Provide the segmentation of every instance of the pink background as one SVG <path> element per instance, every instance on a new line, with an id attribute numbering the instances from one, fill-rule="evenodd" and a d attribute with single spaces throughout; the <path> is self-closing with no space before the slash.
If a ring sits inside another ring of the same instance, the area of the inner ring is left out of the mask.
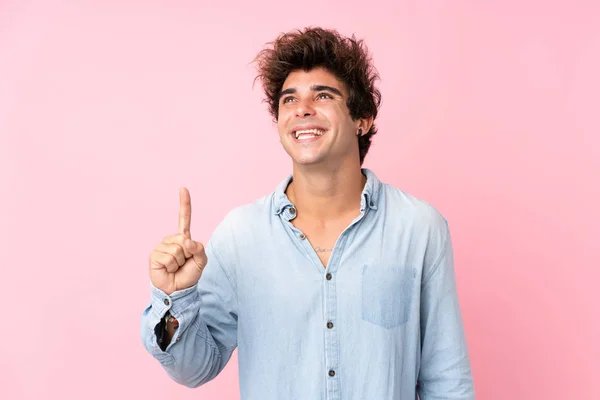
<path id="1" fill-rule="evenodd" d="M 366 38 L 382 77 L 383 103 L 379 120 L 380 131 L 365 164 L 384 180 L 434 204 L 450 221 L 456 249 L 456 269 L 478 400 L 599 398 L 593 383 L 600 370 L 599 252 L 600 226 L 600 119 L 600 35 L 598 2 L 498 1 L 357 1 L 251 2 L 85 1 L 5 1 L 0 3 L 0 254 L 3 312 L 0 333 L 0 377 L 3 399 L 83 399 L 128 398 L 155 399 L 238 399 L 236 356 L 216 380 L 194 391 L 177 385 L 143 349 L 139 335 L 139 319 L 149 297 L 147 257 L 155 243 L 177 230 L 178 186 L 189 187 L 193 204 L 192 235 L 203 242 L 228 210 L 270 192 L 291 169 L 257 85 L 253 87 L 254 67 L 249 64 L 257 52 L 280 32 L 313 24 Z"/>

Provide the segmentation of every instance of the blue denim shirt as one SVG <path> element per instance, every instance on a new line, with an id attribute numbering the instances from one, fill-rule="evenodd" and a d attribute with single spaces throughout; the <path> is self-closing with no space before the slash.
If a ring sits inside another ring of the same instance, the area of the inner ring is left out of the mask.
<path id="1" fill-rule="evenodd" d="M 446 219 L 431 205 L 379 180 L 371 170 L 362 169 L 367 181 L 361 196 L 361 213 L 344 231 L 336 242 L 326 270 L 303 233 L 293 226 L 294 207 L 284 192 L 292 177 L 288 176 L 270 195 L 232 210 L 216 228 L 206 246 L 208 263 L 197 285 L 168 295 L 151 285 L 151 299 L 141 318 L 141 337 L 146 350 L 160 362 L 168 375 L 183 386 L 196 387 L 214 379 L 228 362 L 234 349 L 238 349 L 239 382 L 242 400 L 287 400 L 416 399 L 417 392 L 422 400 L 455 399 L 475 399 L 474 387 L 456 287 L 451 239 Z M 181 324 L 165 352 L 159 348 L 154 329 L 168 309 Z"/>

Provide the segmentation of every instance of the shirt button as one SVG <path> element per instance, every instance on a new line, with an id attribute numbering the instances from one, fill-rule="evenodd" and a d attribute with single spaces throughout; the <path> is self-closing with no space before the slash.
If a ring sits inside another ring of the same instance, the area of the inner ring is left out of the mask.
<path id="1" fill-rule="evenodd" d="M 329 376 L 333 377 L 334 375 L 335 377 L 335 371 L 333 370 L 329 370 Z"/>
<path id="2" fill-rule="evenodd" d="M 164 299 L 164 304 L 168 306 L 170 304 L 169 299 Z"/>
<path id="3" fill-rule="evenodd" d="M 369 204 L 372 208 L 374 205 L 373 200 L 372 202 L 371 200 Z"/>
<path id="4" fill-rule="evenodd" d="M 333 328 L 333 323 L 332 322 L 328 322 L 327 325 L 327 326 L 329 329 Z"/>
<path id="5" fill-rule="evenodd" d="M 299 236 L 298 237 L 303 240 L 304 238 L 305 240 L 305 235 L 303 234 L 299 234 Z"/>
<path id="6" fill-rule="evenodd" d="M 290 213 L 295 214 L 296 213 L 296 209 L 292 207 L 291 209 L 290 207 Z"/>
<path id="7" fill-rule="evenodd" d="M 176 339 L 176 342 L 179 342 L 181 337 L 179 335 Z"/>
<path id="8" fill-rule="evenodd" d="M 329 280 L 331 280 L 332 279 L 332 275 L 329 273 L 326 274 L 326 279 Z"/>

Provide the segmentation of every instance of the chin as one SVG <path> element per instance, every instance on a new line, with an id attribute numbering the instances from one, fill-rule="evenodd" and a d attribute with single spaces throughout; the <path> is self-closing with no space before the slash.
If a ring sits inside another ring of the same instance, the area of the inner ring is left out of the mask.
<path id="1" fill-rule="evenodd" d="M 297 157 L 293 158 L 292 159 L 295 165 L 311 165 L 316 164 L 320 161 L 318 159 L 302 157 L 299 158 Z"/>
<path id="2" fill-rule="evenodd" d="M 290 151 L 291 149 L 285 148 L 288 155 L 292 160 L 294 164 L 301 165 L 309 165 L 318 163 L 323 161 L 323 155 L 316 152 L 306 152 Z"/>

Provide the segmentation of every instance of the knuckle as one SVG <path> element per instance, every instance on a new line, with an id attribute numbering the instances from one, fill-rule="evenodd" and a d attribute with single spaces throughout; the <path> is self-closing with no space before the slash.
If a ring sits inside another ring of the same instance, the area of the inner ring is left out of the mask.
<path id="1" fill-rule="evenodd" d="M 161 258 L 161 263 L 165 265 L 166 266 L 170 264 L 171 263 L 173 258 L 171 254 L 167 253 L 164 253 Z"/>
<path id="2" fill-rule="evenodd" d="M 163 266 L 162 265 L 160 261 L 157 257 L 158 256 L 151 256 L 149 259 L 149 264 L 151 268 L 155 269 L 159 269 Z"/>
<path id="3" fill-rule="evenodd" d="M 183 260 L 181 256 L 178 251 L 174 251 L 172 255 L 175 263 L 176 264 L 179 266 L 183 264 L 182 263 Z"/>
<path id="4" fill-rule="evenodd" d="M 165 263 L 167 270 L 171 272 L 177 269 L 177 265 L 172 259 Z"/>
<path id="5" fill-rule="evenodd" d="M 151 263 L 157 263 L 157 261 L 159 261 L 161 253 L 159 251 L 155 250 L 150 253 L 148 258 Z"/>
<path id="6" fill-rule="evenodd" d="M 174 245 L 173 251 L 172 254 L 173 254 L 175 258 L 179 259 L 184 258 L 184 251 L 182 247 L 178 245 Z"/>

